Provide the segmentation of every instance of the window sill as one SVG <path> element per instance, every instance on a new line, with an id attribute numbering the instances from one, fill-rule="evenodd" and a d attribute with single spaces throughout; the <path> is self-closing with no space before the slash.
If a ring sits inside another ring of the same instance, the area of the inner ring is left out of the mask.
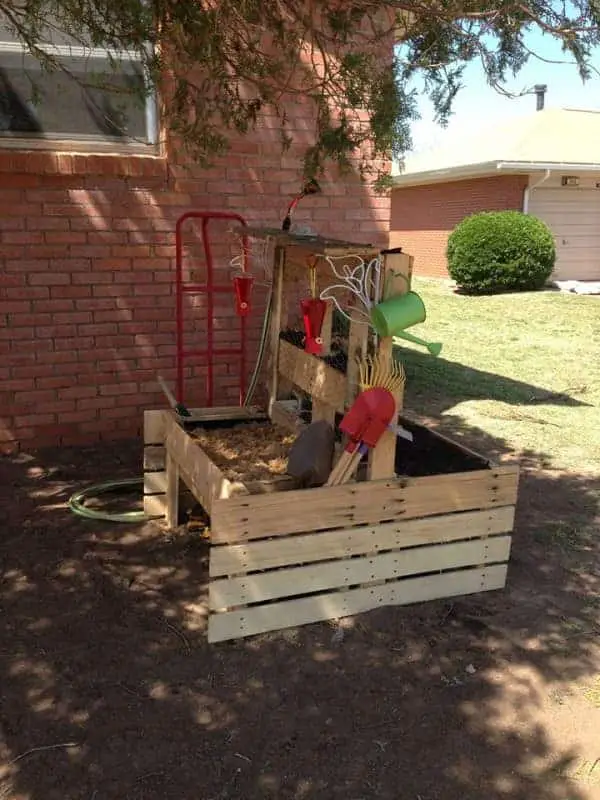
<path id="1" fill-rule="evenodd" d="M 78 176 L 101 175 L 115 177 L 158 177 L 166 179 L 168 175 L 167 158 L 159 152 L 159 148 L 148 145 L 127 145 L 119 147 L 112 143 L 85 143 L 70 141 L 21 141 L 17 140 L 5 141 L 0 140 L 0 186 L 2 182 L 1 174 L 34 174 L 40 176 Z"/>

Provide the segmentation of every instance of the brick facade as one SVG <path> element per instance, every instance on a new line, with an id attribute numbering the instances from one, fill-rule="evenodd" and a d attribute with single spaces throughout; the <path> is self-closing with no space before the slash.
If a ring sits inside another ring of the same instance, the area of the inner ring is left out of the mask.
<path id="1" fill-rule="evenodd" d="M 390 242 L 392 246 L 402 246 L 404 250 L 415 257 L 415 274 L 434 277 L 448 277 L 446 257 L 445 253 L 449 234 L 460 221 L 470 214 L 481 211 L 512 210 L 523 210 L 523 195 L 528 179 L 526 175 L 505 175 L 403 188 L 399 187 L 392 192 L 391 211 Z"/>
<path id="2" fill-rule="evenodd" d="M 175 370 L 174 230 L 177 217 L 187 210 L 227 210 L 241 213 L 250 223 L 280 226 L 287 203 L 301 188 L 301 149 L 281 155 L 276 133 L 266 126 L 242 142 L 210 172 L 177 163 L 174 157 L 0 151 L 0 450 L 84 442 L 138 434 L 144 408 L 163 406 L 165 401 L 156 383 L 157 372 L 174 384 Z M 304 199 L 294 220 L 335 237 L 387 245 L 389 226 L 389 198 L 378 196 L 357 179 L 333 177 L 322 181 L 323 195 Z M 232 300 L 217 299 L 215 322 L 217 344 L 226 346 L 237 341 Z M 216 367 L 218 405 L 237 401 L 237 366 L 224 358 Z M 255 356 L 265 288 L 257 290 L 257 306 L 250 332 L 250 363 Z M 216 247 L 221 278 L 229 279 L 230 242 Z M 202 299 L 188 331 L 201 340 L 205 316 Z M 194 277 L 203 280 L 200 260 L 193 264 Z M 186 243 L 189 254 L 198 255 L 193 242 Z M 298 129 L 309 129 L 305 121 L 299 120 Z M 201 389 L 193 404 L 202 405 Z"/>

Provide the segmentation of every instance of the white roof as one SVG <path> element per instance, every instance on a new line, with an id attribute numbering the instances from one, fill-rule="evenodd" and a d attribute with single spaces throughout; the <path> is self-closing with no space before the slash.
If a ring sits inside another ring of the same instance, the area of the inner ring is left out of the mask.
<path id="1" fill-rule="evenodd" d="M 548 108 L 519 119 L 515 119 L 470 133 L 449 145 L 425 152 L 407 156 L 400 174 L 393 179 L 396 185 L 416 185 L 494 173 L 498 171 L 525 172 L 543 169 L 557 169 L 600 170 L 600 111 Z"/>

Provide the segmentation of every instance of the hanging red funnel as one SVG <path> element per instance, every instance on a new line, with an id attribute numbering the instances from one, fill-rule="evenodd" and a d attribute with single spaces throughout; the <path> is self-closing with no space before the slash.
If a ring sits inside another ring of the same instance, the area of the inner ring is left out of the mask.
<path id="1" fill-rule="evenodd" d="M 235 295 L 236 310 L 236 314 L 241 317 L 245 317 L 249 315 L 251 309 L 250 304 L 250 298 L 253 282 L 253 276 L 243 272 L 242 274 L 236 275 L 233 279 Z"/>
<path id="2" fill-rule="evenodd" d="M 326 301 L 316 298 L 301 299 L 301 306 L 303 317 L 305 333 L 305 342 L 304 351 L 314 355 L 321 355 L 323 342 L 321 336 L 322 328 L 327 306 Z"/>

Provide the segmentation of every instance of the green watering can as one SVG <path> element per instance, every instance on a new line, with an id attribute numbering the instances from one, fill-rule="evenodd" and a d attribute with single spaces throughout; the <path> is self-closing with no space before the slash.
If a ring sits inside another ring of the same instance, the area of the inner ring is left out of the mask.
<path id="1" fill-rule="evenodd" d="M 425 321 L 426 317 L 426 310 L 422 298 L 416 293 L 410 290 L 406 294 L 391 296 L 373 308 L 371 312 L 371 321 L 377 333 L 382 337 L 393 337 L 400 338 L 425 347 L 429 353 L 436 356 L 442 351 L 442 343 L 431 343 L 411 334 L 407 333 L 405 329 Z M 409 288 L 409 282 L 405 275 L 398 273 L 396 277 L 402 277 Z"/>

